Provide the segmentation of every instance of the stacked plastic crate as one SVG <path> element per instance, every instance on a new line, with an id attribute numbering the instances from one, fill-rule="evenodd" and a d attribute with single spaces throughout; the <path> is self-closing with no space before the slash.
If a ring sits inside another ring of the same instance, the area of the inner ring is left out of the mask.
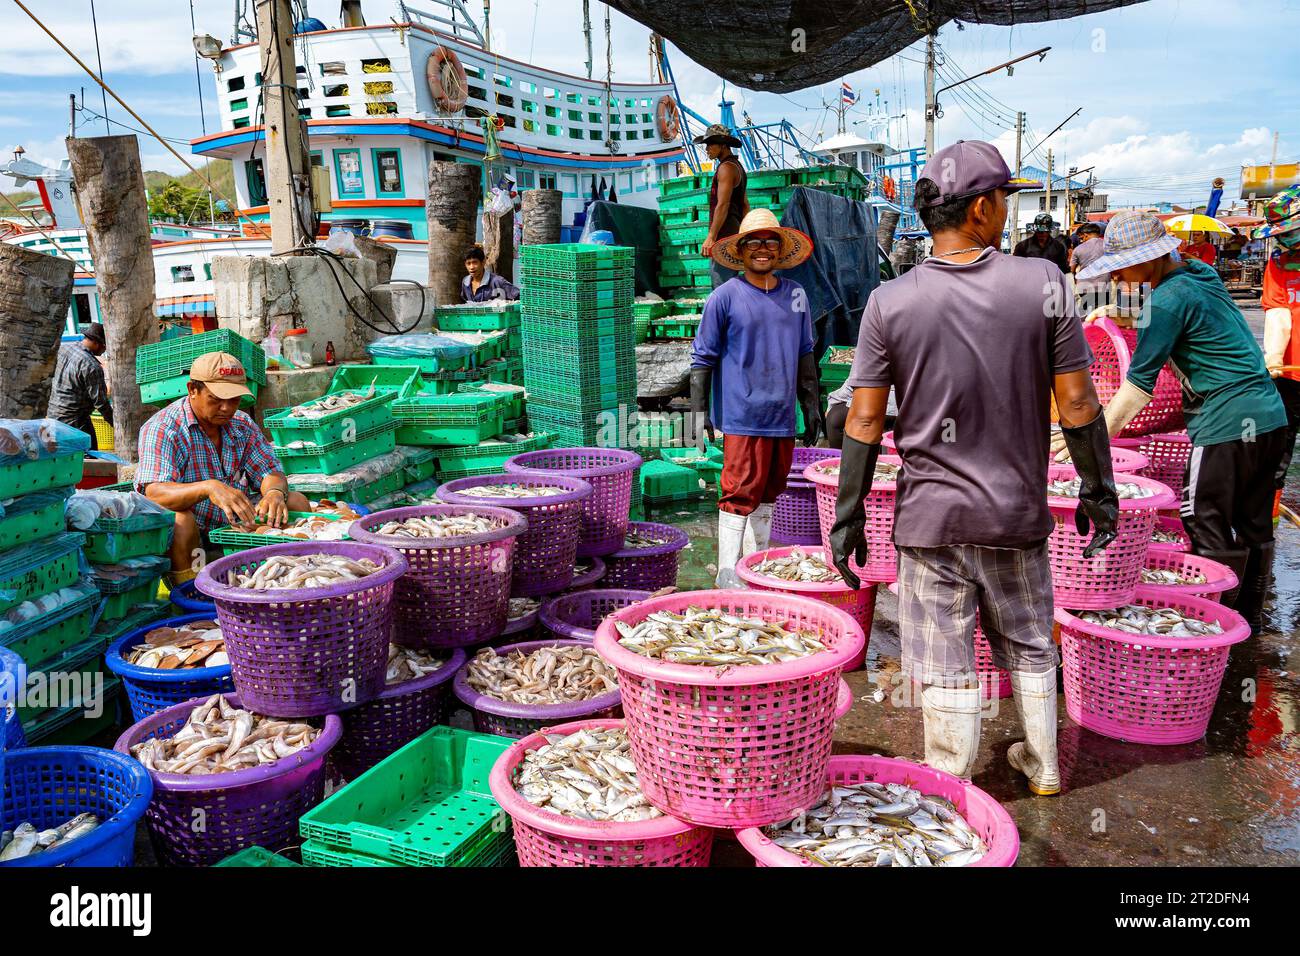
<path id="1" fill-rule="evenodd" d="M 165 405 L 186 394 L 190 367 L 197 357 L 212 352 L 223 352 L 234 355 L 244 367 L 253 397 L 244 399 L 245 406 L 252 405 L 260 388 L 266 384 L 266 359 L 261 347 L 227 329 L 218 329 L 208 332 L 182 336 L 138 348 L 136 360 L 136 379 L 143 404 Z"/>
<path id="2" fill-rule="evenodd" d="M 488 332 L 504 330 L 509 333 L 500 356 L 487 362 L 483 366 L 487 381 L 517 385 L 522 385 L 522 343 L 520 306 L 518 302 L 496 301 L 483 303 L 472 303 L 438 306 L 435 312 L 435 324 L 439 330 L 451 332 Z"/>
<path id="3" fill-rule="evenodd" d="M 552 433 L 556 447 L 581 447 L 606 442 L 636 407 L 636 363 L 632 303 L 634 293 L 633 250 L 629 247 L 576 244 L 528 245 L 522 248 L 522 326 L 524 357 L 524 382 L 528 395 L 528 415 L 534 429 Z"/>

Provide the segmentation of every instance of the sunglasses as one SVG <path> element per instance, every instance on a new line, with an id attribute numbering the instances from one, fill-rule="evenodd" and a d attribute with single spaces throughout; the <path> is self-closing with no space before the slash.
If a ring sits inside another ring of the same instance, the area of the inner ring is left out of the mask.
<path id="1" fill-rule="evenodd" d="M 768 238 L 764 239 L 756 238 L 750 238 L 743 241 L 739 244 L 741 248 L 749 250 L 755 250 L 761 248 L 771 251 L 776 251 L 780 249 L 782 241 L 778 238 Z"/>

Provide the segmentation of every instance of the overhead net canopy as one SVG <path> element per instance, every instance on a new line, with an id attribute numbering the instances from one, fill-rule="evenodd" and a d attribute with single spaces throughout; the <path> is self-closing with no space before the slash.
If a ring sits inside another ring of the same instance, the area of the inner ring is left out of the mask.
<path id="1" fill-rule="evenodd" d="M 953 19 L 973 24 L 1010 25 L 1070 18 L 1130 5 L 1141 0 L 892 0 L 651 0 L 608 0 L 609 5 L 675 43 L 686 55 L 728 81 L 752 90 L 787 92 L 834 80 L 882 61 Z"/>

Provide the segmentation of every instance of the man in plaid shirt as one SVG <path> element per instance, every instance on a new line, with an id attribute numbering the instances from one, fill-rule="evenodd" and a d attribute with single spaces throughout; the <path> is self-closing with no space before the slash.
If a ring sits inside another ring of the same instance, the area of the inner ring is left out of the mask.
<path id="1" fill-rule="evenodd" d="M 310 504 L 302 494 L 289 491 L 285 475 L 268 441 L 249 415 L 237 409 L 243 395 L 249 395 L 244 368 L 234 356 L 224 353 L 208 353 L 193 361 L 187 394 L 150 418 L 139 435 L 135 489 L 178 515 L 170 553 L 174 584 L 189 580 L 197 574 L 196 560 L 207 532 L 225 524 L 245 528 L 261 523 L 280 528 L 287 520 L 289 511 L 310 511 Z"/>

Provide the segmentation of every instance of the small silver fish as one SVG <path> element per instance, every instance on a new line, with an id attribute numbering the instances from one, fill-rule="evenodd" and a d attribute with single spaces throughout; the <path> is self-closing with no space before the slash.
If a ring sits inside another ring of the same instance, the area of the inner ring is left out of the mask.
<path id="1" fill-rule="evenodd" d="M 616 622 L 621 645 L 641 655 L 674 663 L 684 663 L 708 666 L 757 665 L 795 660 L 828 649 L 818 634 L 805 630 L 791 630 L 779 623 L 729 614 L 718 609 L 690 606 L 681 614 L 664 611 L 653 612 L 635 626 L 620 621 Z"/>
<path id="2" fill-rule="evenodd" d="M 531 803 L 562 815 L 581 819 L 626 822 L 649 820 L 663 815 L 642 794 L 635 764 L 630 756 L 630 743 L 623 728 L 587 728 L 568 735 L 548 734 L 546 744 L 525 754 L 515 771 L 514 786 L 523 798 Z"/>

